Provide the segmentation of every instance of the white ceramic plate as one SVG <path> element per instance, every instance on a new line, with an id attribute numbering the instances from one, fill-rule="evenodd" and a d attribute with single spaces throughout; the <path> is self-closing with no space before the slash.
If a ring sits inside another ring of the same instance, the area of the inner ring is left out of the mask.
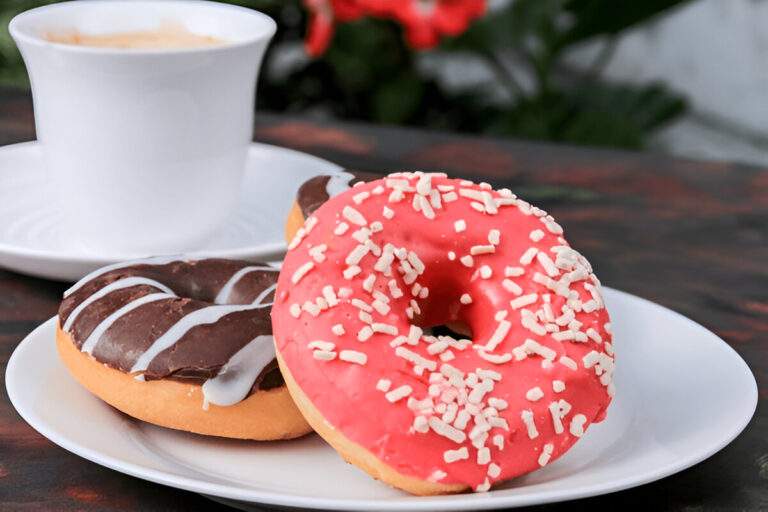
<path id="1" fill-rule="evenodd" d="M 6 381 L 9 397 L 21 416 L 42 434 L 64 448 L 94 462 L 136 477 L 220 498 L 248 503 L 339 510 L 472 510 L 511 507 L 560 501 L 602 494 L 647 483 L 685 469 L 719 451 L 740 433 L 754 413 L 757 401 L 757 385 L 746 363 L 724 341 L 697 323 L 659 305 L 616 290 L 604 290 L 615 332 L 617 393 L 604 422 L 591 427 L 582 439 L 565 455 L 543 469 L 504 484 L 487 493 L 437 497 L 412 497 L 382 484 L 343 460 L 315 434 L 295 441 L 262 443 L 214 439 L 165 429 L 131 419 L 97 399 L 78 384 L 61 363 L 55 349 L 55 318 L 41 325 L 20 344 L 8 362 Z"/>
<path id="2" fill-rule="evenodd" d="M 46 177 L 40 143 L 30 142 L 0 147 L 0 267 L 40 277 L 70 281 L 74 281 L 99 267 L 128 259 L 135 259 L 137 255 L 103 254 L 93 252 L 73 238 L 64 236 L 60 217 L 53 206 L 51 198 L 54 193 Z M 204 246 L 188 255 L 242 259 L 265 259 L 279 257 L 285 250 L 283 223 L 273 221 L 287 217 L 299 186 L 312 176 L 340 171 L 338 165 L 304 153 L 265 144 L 252 144 L 249 151 L 245 179 L 235 212 Z"/>

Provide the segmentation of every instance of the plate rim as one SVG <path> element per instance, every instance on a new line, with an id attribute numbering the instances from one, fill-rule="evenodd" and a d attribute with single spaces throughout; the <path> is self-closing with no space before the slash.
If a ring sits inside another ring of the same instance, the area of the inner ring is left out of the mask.
<path id="1" fill-rule="evenodd" d="M 627 292 L 604 286 L 605 290 L 665 311 L 702 329 L 714 336 L 713 342 L 719 342 L 730 352 L 736 364 L 741 366 L 750 388 L 743 403 L 752 403 L 745 408 L 745 413 L 729 432 L 714 442 L 661 469 L 647 471 L 641 475 L 614 481 L 609 484 L 597 483 L 573 489 L 539 491 L 529 494 L 494 497 L 492 493 L 422 497 L 406 496 L 383 500 L 371 500 L 335 498 L 323 498 L 257 490 L 197 480 L 193 477 L 177 475 L 170 470 L 161 471 L 122 461 L 110 455 L 105 456 L 96 451 L 61 438 L 44 422 L 40 422 L 26 407 L 31 405 L 18 403 L 16 374 L 20 371 L 16 362 L 25 350 L 30 350 L 35 334 L 52 326 L 56 320 L 56 315 L 40 324 L 17 345 L 7 363 L 5 383 L 9 399 L 17 412 L 31 427 L 55 444 L 87 460 L 130 476 L 184 490 L 246 503 L 305 508 L 319 510 L 365 510 L 374 511 L 399 510 L 427 511 L 436 509 L 449 511 L 468 510 L 484 510 L 567 501 L 612 493 L 656 481 L 686 469 L 710 457 L 730 444 L 747 426 L 754 416 L 758 401 L 758 388 L 753 372 L 738 352 L 714 332 L 692 319 L 660 304 Z"/>
<path id="2" fill-rule="evenodd" d="M 99 265 L 136 259 L 137 255 L 101 254 L 80 254 L 74 255 L 57 251 L 40 249 L 14 245 L 0 240 L 0 254 L 13 253 L 14 257 L 32 258 L 40 261 L 44 260 L 54 263 L 67 262 L 65 263 L 92 264 Z M 248 148 L 249 158 L 253 150 L 261 150 L 276 151 L 289 154 L 294 157 L 314 160 L 336 168 L 336 172 L 344 170 L 343 166 L 324 158 L 299 150 L 262 142 L 250 141 Z M 254 245 L 233 249 L 202 251 L 188 251 L 183 254 L 195 257 L 220 257 L 243 258 L 254 252 Z M 13 151 L 31 151 L 42 148 L 42 143 L 38 140 L 33 140 L 0 146 L 0 160 L 3 153 Z M 259 251 L 265 254 L 274 255 L 285 252 L 287 246 L 283 243 L 278 244 L 265 244 L 259 245 Z M 261 250 L 262 247 L 269 250 Z"/>

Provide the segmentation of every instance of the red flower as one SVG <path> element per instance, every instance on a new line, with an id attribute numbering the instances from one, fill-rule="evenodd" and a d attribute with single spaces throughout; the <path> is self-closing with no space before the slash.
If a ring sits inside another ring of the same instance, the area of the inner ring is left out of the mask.
<path id="1" fill-rule="evenodd" d="M 487 0 L 304 0 L 311 15 L 306 44 L 308 53 L 315 56 L 324 52 L 332 38 L 336 20 L 347 21 L 358 19 L 366 14 L 378 17 L 395 19 L 405 26 L 407 43 L 416 48 L 430 48 L 436 46 L 443 35 L 454 36 L 465 31 L 470 22 L 484 14 Z"/>
<path id="2" fill-rule="evenodd" d="M 317 56 L 323 53 L 327 48 L 333 36 L 336 20 L 345 21 L 355 20 L 365 15 L 365 11 L 359 1 L 355 0 L 303 0 L 310 14 L 309 25 L 305 44 L 307 51 L 310 55 Z"/>
<path id="3" fill-rule="evenodd" d="M 438 44 L 442 36 L 455 36 L 464 32 L 472 21 L 485 13 L 486 0 L 404 0 L 397 3 L 401 6 L 393 13 L 393 17 L 403 24 L 406 31 L 406 41 L 415 48 L 431 48 Z"/>

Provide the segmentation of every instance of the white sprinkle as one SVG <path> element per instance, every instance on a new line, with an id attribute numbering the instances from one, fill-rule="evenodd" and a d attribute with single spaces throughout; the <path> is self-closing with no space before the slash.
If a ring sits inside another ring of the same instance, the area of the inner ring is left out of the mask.
<path id="1" fill-rule="evenodd" d="M 565 390 L 565 385 L 562 381 L 558 380 L 554 380 L 552 383 L 553 391 L 557 393 L 559 393 Z"/>
<path id="2" fill-rule="evenodd" d="M 383 392 L 387 392 L 390 389 L 391 385 L 391 380 L 381 378 L 378 382 L 376 386 L 376 389 Z"/>
<path id="3" fill-rule="evenodd" d="M 523 359 L 529 355 L 538 355 L 548 360 L 553 360 L 556 356 L 556 352 L 548 347 L 543 346 L 535 340 L 530 339 L 526 339 L 523 344 L 512 350 L 517 360 Z"/>
<path id="4" fill-rule="evenodd" d="M 501 467 L 494 463 L 490 463 L 488 467 L 488 471 L 487 474 L 492 478 L 498 478 L 501 473 Z"/>
<path id="5" fill-rule="evenodd" d="M 382 194 L 385 190 L 385 189 L 383 186 L 379 185 L 372 190 L 372 192 L 374 195 L 378 195 Z"/>
<path id="6" fill-rule="evenodd" d="M 460 259 L 461 263 L 467 267 L 472 267 L 474 263 L 472 256 L 468 255 L 466 255 L 461 258 Z"/>
<path id="7" fill-rule="evenodd" d="M 353 294 L 352 289 L 347 287 L 341 287 L 338 292 L 338 296 L 342 298 L 347 298 Z"/>
<path id="8" fill-rule="evenodd" d="M 290 310 L 291 315 L 297 318 L 299 317 L 301 312 L 301 308 L 299 304 L 295 303 L 290 306 Z"/>
<path id="9" fill-rule="evenodd" d="M 489 419 L 488 417 L 488 422 L 491 427 L 501 428 L 508 431 L 509 427 L 505 419 L 504 419 L 500 417 L 490 417 Z"/>
<path id="10" fill-rule="evenodd" d="M 502 364 L 507 362 L 512 359 L 512 353 L 496 354 L 490 354 L 481 349 L 482 350 L 478 350 L 478 355 L 483 359 L 494 364 Z"/>
<path id="11" fill-rule="evenodd" d="M 611 343 L 606 342 L 604 346 L 605 350 L 605 351 L 608 355 L 612 356 L 614 355 L 614 351 L 613 347 Z"/>
<path id="12" fill-rule="evenodd" d="M 444 461 L 447 463 L 452 463 L 460 460 L 464 460 L 469 458 L 468 448 L 465 446 L 455 450 L 446 450 L 443 455 Z"/>
<path id="13" fill-rule="evenodd" d="M 457 443 L 463 443 L 466 439 L 466 434 L 462 431 L 457 429 L 434 416 L 429 418 L 429 425 L 436 433 L 445 437 Z"/>
<path id="14" fill-rule="evenodd" d="M 429 195 L 432 188 L 431 179 L 431 175 L 425 174 L 421 176 L 416 185 L 416 192 L 421 195 L 425 196 Z"/>
<path id="15" fill-rule="evenodd" d="M 506 320 L 501 320 L 493 334 L 483 349 L 485 351 L 490 352 L 494 350 L 505 338 L 509 332 L 512 324 Z"/>
<path id="16" fill-rule="evenodd" d="M 310 313 L 312 316 L 317 317 L 320 312 L 321 312 L 321 309 L 317 304 L 307 301 L 303 304 L 302 309 Z"/>
<path id="17" fill-rule="evenodd" d="M 435 217 L 434 211 L 428 199 L 423 196 L 419 195 L 414 197 L 417 199 L 420 204 L 420 209 L 425 217 L 430 220 L 434 219 Z"/>
<path id="18" fill-rule="evenodd" d="M 331 285 L 326 285 L 322 290 L 323 296 L 329 307 L 335 307 L 338 303 L 338 299 Z"/>
<path id="19" fill-rule="evenodd" d="M 307 262 L 296 270 L 292 277 L 292 284 L 296 284 L 310 271 L 314 268 L 314 262 Z"/>
<path id="20" fill-rule="evenodd" d="M 363 322 L 369 325 L 373 323 L 373 319 L 371 315 L 371 314 L 361 310 L 360 312 L 359 310 L 359 319 Z"/>
<path id="21" fill-rule="evenodd" d="M 482 192 L 474 189 L 463 188 L 458 190 L 460 196 L 479 201 L 482 201 Z M 472 185 L 471 181 L 469 185 Z"/>
<path id="22" fill-rule="evenodd" d="M 382 214 L 385 218 L 390 219 L 394 216 L 394 211 L 386 206 L 384 206 Z"/>
<path id="23" fill-rule="evenodd" d="M 523 295 L 518 297 L 510 301 L 510 306 L 514 309 L 519 309 L 534 303 L 538 300 L 538 294 L 532 293 L 533 294 Z"/>
<path id="24" fill-rule="evenodd" d="M 492 441 L 493 443 L 499 450 L 503 450 L 504 446 L 504 437 L 502 434 L 498 434 L 494 436 Z"/>
<path id="25" fill-rule="evenodd" d="M 539 435 L 538 431 L 534 422 L 534 416 L 532 410 L 522 410 L 521 413 L 521 417 L 526 427 L 529 439 L 534 439 Z"/>
<path id="26" fill-rule="evenodd" d="M 345 334 L 345 330 L 342 324 L 337 324 L 332 327 L 332 331 L 335 335 L 339 336 L 343 336 Z"/>
<path id="27" fill-rule="evenodd" d="M 405 359 L 412 363 L 423 367 L 430 371 L 435 371 L 437 367 L 437 362 L 427 359 L 420 355 L 402 346 L 398 346 L 395 350 L 396 355 Z"/>
<path id="28" fill-rule="evenodd" d="M 440 357 L 441 361 L 446 362 L 455 359 L 455 354 L 449 349 L 440 353 Z"/>
<path id="29" fill-rule="evenodd" d="M 571 434 L 577 437 L 581 437 L 584 433 L 584 426 L 586 422 L 586 417 L 582 414 L 576 414 L 572 419 L 570 425 L 569 430 Z"/>
<path id="30" fill-rule="evenodd" d="M 598 332 L 593 328 L 590 327 L 586 332 L 587 336 L 593 340 L 598 343 L 602 343 L 602 338 Z"/>
<path id="31" fill-rule="evenodd" d="M 505 267 L 504 275 L 507 277 L 517 277 L 523 275 L 525 271 L 522 267 Z"/>
<path id="32" fill-rule="evenodd" d="M 483 483 L 474 488 L 475 493 L 476 492 L 486 492 L 490 489 L 491 485 L 488 479 L 489 478 L 486 478 Z"/>
<path id="33" fill-rule="evenodd" d="M 352 350 L 342 350 L 339 355 L 339 358 L 344 361 L 350 362 L 362 365 L 366 364 L 367 360 L 367 355 L 361 352 Z"/>
<path id="34" fill-rule="evenodd" d="M 448 185 L 440 184 L 442 185 L 438 185 L 437 188 L 440 192 L 446 192 L 454 190 L 456 188 L 452 185 Z"/>
<path id="35" fill-rule="evenodd" d="M 555 264 L 547 254 L 543 252 L 537 252 L 536 257 L 539 262 L 550 277 L 554 277 L 560 274 L 558 269 Z"/>
<path id="36" fill-rule="evenodd" d="M 345 261 L 346 265 L 355 265 L 371 250 L 365 245 L 359 245 L 350 252 Z"/>
<path id="37" fill-rule="evenodd" d="M 438 190 L 434 189 L 430 191 L 429 198 L 431 204 L 434 209 L 442 209 L 442 205 L 441 196 Z"/>
<path id="38" fill-rule="evenodd" d="M 537 401 L 543 397 L 544 395 L 543 391 L 538 387 L 534 387 L 527 391 L 526 395 L 525 395 L 527 400 L 532 401 Z"/>
<path id="39" fill-rule="evenodd" d="M 389 402 L 393 403 L 398 401 L 408 396 L 412 393 L 412 388 L 408 385 L 404 385 L 386 393 L 385 397 Z"/>
<path id="40" fill-rule="evenodd" d="M 454 261 L 456 257 L 456 256 L 455 252 L 451 251 L 448 252 L 448 257 L 450 261 Z"/>
<path id="41" fill-rule="evenodd" d="M 363 289 L 368 292 L 372 293 L 376 278 L 374 274 L 370 274 L 363 282 Z"/>
<path id="42" fill-rule="evenodd" d="M 456 233 L 462 232 L 466 230 L 466 222 L 462 219 L 455 221 L 454 225 Z"/>
<path id="43" fill-rule="evenodd" d="M 491 459 L 490 455 L 490 451 L 487 447 L 483 447 L 478 450 L 477 455 L 477 464 L 481 465 L 485 465 L 490 463 Z"/>
<path id="44" fill-rule="evenodd" d="M 489 231 L 488 240 L 490 244 L 497 245 L 500 243 L 500 231 L 497 229 L 493 229 Z"/>
<path id="45" fill-rule="evenodd" d="M 544 235 L 545 235 L 543 231 L 539 229 L 538 229 L 531 231 L 530 235 L 529 235 L 531 240 L 535 242 L 538 242 L 543 239 Z"/>
<path id="46" fill-rule="evenodd" d="M 542 220 L 549 231 L 554 234 L 558 235 L 563 233 L 562 227 L 550 217 L 543 217 Z"/>
<path id="47" fill-rule="evenodd" d="M 416 253 L 412 251 L 410 251 L 407 256 L 407 261 L 411 264 L 413 268 L 419 275 L 423 274 L 424 270 L 425 270 L 425 266 Z"/>
<path id="48" fill-rule="evenodd" d="M 382 323 L 373 323 L 372 326 L 373 331 L 375 332 L 387 334 L 395 336 L 398 334 L 397 328 L 393 325 Z"/>
<path id="49" fill-rule="evenodd" d="M 538 249 L 534 247 L 530 247 L 521 257 L 519 261 L 521 265 L 529 265 L 538 252 Z"/>
<path id="50" fill-rule="evenodd" d="M 538 460 L 538 464 L 543 467 L 548 463 L 550 459 L 554 449 L 554 444 L 545 444 L 542 452 Z"/>
<path id="51" fill-rule="evenodd" d="M 383 224 L 379 221 L 375 221 L 370 224 L 370 229 L 372 233 L 382 232 L 383 228 Z"/>
<path id="52" fill-rule="evenodd" d="M 331 342 L 316 340 L 311 342 L 307 345 L 309 349 L 318 349 L 324 351 L 331 351 L 335 348 L 335 344 Z"/>
<path id="53" fill-rule="evenodd" d="M 521 287 L 514 282 L 508 279 L 504 279 L 502 282 L 502 285 L 505 290 L 516 295 L 520 295 L 523 291 Z"/>
<path id="54" fill-rule="evenodd" d="M 367 227 L 363 227 L 352 234 L 352 238 L 359 242 L 360 244 L 364 244 L 367 240 L 368 241 L 372 233 Z"/>
<path id="55" fill-rule="evenodd" d="M 402 191 L 398 189 L 394 189 L 396 190 L 393 190 L 388 199 L 388 201 L 393 203 L 400 202 L 404 197 L 404 195 Z"/>
<path id="56" fill-rule="evenodd" d="M 346 233 L 346 232 L 349 228 L 348 224 L 344 222 L 340 222 L 336 228 L 335 227 L 334 234 L 335 234 L 340 236 Z"/>
<path id="57" fill-rule="evenodd" d="M 444 193 L 442 197 L 443 202 L 448 203 L 458 200 L 458 196 L 455 192 L 451 191 L 450 192 Z"/>
<path id="58" fill-rule="evenodd" d="M 604 325 L 604 329 L 609 335 L 613 335 L 612 327 L 610 323 L 605 323 Z"/>
<path id="59" fill-rule="evenodd" d="M 480 273 L 481 278 L 485 279 L 489 279 L 492 275 L 493 274 L 492 269 L 487 265 L 485 265 L 480 268 L 479 274 Z"/>
<path id="60" fill-rule="evenodd" d="M 358 340 L 362 342 L 366 341 L 373 335 L 373 331 L 371 327 L 367 325 L 366 325 L 359 331 L 357 336 Z"/>
<path id="61" fill-rule="evenodd" d="M 356 204 L 360 205 L 364 200 L 370 197 L 370 193 L 367 191 L 363 191 L 353 196 L 353 200 Z"/>
<path id="62" fill-rule="evenodd" d="M 420 416 L 416 416 L 414 420 L 413 427 L 416 432 L 423 433 L 429 433 L 429 426 L 428 421 L 426 416 Z"/>
<path id="63" fill-rule="evenodd" d="M 392 298 L 396 299 L 403 296 L 403 293 L 397 285 L 397 282 L 393 279 L 388 282 L 388 285 Z"/>
<path id="64" fill-rule="evenodd" d="M 373 310 L 374 308 L 379 314 L 384 315 L 388 314 L 391 308 L 387 303 L 381 300 L 377 299 L 372 303 Z"/>
<path id="65" fill-rule="evenodd" d="M 471 255 L 478 255 L 494 253 L 495 251 L 495 245 L 477 245 L 471 247 L 470 252 Z"/>
<path id="66" fill-rule="evenodd" d="M 408 339 L 408 343 L 412 345 L 417 345 L 423 334 L 423 330 L 419 327 L 412 324 L 409 329 Z"/>
<path id="67" fill-rule="evenodd" d="M 494 397 L 490 397 L 489 399 L 488 397 L 488 405 L 494 408 L 499 411 L 504 410 L 508 407 L 508 405 L 506 401 L 502 399 Z"/>
<path id="68" fill-rule="evenodd" d="M 546 334 L 547 332 L 545 328 L 537 322 L 535 314 L 531 311 L 527 309 L 521 309 L 521 325 L 535 334 L 542 336 Z"/>
<path id="69" fill-rule="evenodd" d="M 572 359 L 566 356 L 561 356 L 559 360 L 560 363 L 569 368 L 573 370 L 577 370 L 577 366 L 576 362 Z"/>
<path id="70" fill-rule="evenodd" d="M 566 331 L 563 331 L 552 333 L 552 337 L 557 340 L 560 341 L 574 340 L 575 338 L 575 334 L 573 331 L 569 330 L 564 330 Z"/>
<path id="71" fill-rule="evenodd" d="M 369 313 L 373 312 L 373 308 L 365 302 L 357 298 L 353 298 L 351 302 L 351 304 L 357 308 Z"/>
<path id="72" fill-rule="evenodd" d="M 470 203 L 470 206 L 474 209 L 482 213 L 485 213 L 485 208 L 483 204 L 479 202 L 474 202 L 474 201 Z"/>
<path id="73" fill-rule="evenodd" d="M 470 295 L 466 293 L 465 293 L 461 295 L 460 300 L 461 304 L 467 305 L 471 303 L 472 303 L 472 299 Z"/>
<path id="74" fill-rule="evenodd" d="M 321 350 L 314 350 L 313 353 L 313 358 L 317 360 L 333 360 L 336 356 L 336 352 Z"/>
<path id="75" fill-rule="evenodd" d="M 326 256 L 323 254 L 326 249 L 327 251 L 327 244 L 322 244 L 317 246 L 310 248 L 308 252 L 315 261 L 319 263 L 325 260 Z"/>
<path id="76" fill-rule="evenodd" d="M 353 265 L 348 267 L 343 271 L 343 275 L 346 279 L 350 280 L 351 279 L 362 271 L 360 267 L 356 265 Z"/>
<path id="77" fill-rule="evenodd" d="M 498 212 L 497 208 L 496 203 L 492 195 L 486 191 L 482 191 L 482 197 L 483 203 L 486 211 L 491 214 L 495 214 Z"/>
<path id="78" fill-rule="evenodd" d="M 345 218 L 354 224 L 362 226 L 366 226 L 368 223 L 365 218 L 360 212 L 348 205 L 343 208 L 342 214 Z"/>

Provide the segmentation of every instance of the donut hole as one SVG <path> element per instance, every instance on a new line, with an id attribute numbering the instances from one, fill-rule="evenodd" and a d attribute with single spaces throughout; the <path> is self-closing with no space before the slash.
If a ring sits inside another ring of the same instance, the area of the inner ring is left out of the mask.
<path id="1" fill-rule="evenodd" d="M 448 336 L 457 339 L 467 338 L 472 340 L 473 336 L 471 328 L 466 322 L 457 320 L 451 322 L 429 326 L 420 326 L 423 330 L 425 334 L 435 336 Z"/>

